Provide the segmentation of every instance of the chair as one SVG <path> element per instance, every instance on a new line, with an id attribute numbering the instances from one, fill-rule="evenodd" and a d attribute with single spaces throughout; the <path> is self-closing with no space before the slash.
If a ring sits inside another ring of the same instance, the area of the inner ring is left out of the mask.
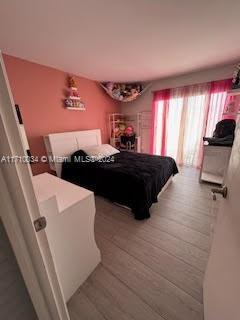
<path id="1" fill-rule="evenodd" d="M 199 178 L 200 182 L 204 181 L 218 184 L 222 185 L 224 181 L 225 174 L 228 167 L 232 147 L 234 139 L 234 133 L 236 125 L 235 120 L 230 119 L 226 119 L 217 123 L 216 127 L 213 134 L 213 137 L 204 137 L 203 140 L 204 144 L 203 149 L 203 159 Z"/>

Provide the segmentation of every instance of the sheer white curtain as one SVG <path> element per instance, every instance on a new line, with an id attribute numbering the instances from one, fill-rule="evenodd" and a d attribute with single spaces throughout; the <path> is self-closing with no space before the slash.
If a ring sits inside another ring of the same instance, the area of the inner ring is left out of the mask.
<path id="1" fill-rule="evenodd" d="M 209 84 L 203 84 L 201 85 L 191 86 L 187 88 L 182 88 L 172 89 L 170 92 L 170 97 L 167 117 L 166 122 L 166 155 L 175 158 L 179 164 L 198 166 L 198 162 L 202 140 L 201 138 L 204 128 L 204 121 L 206 118 L 207 106 L 208 100 Z"/>
<path id="2" fill-rule="evenodd" d="M 202 141 L 202 137 L 204 130 L 205 126 L 205 122 L 207 114 L 209 93 L 210 88 L 209 84 L 204 84 L 190 87 L 188 93 L 186 97 L 186 103 L 185 107 L 186 111 L 186 117 L 185 122 L 182 128 L 184 133 L 184 137 L 182 145 L 183 146 L 179 145 L 179 148 L 182 148 L 182 157 L 179 157 L 179 162 L 185 165 L 199 166 L 199 158 L 201 153 Z"/>
<path id="3" fill-rule="evenodd" d="M 206 137 L 211 137 L 215 128 L 216 124 L 222 119 L 222 115 L 224 110 L 225 104 L 227 97 L 227 93 L 225 90 L 224 92 L 220 92 L 212 93 L 210 97 L 209 111 L 207 124 L 206 133 Z"/>
<path id="4" fill-rule="evenodd" d="M 158 100 L 156 104 L 155 120 L 156 126 L 154 144 L 154 153 L 173 157 L 180 165 L 186 165 L 200 167 L 202 158 L 203 136 L 212 136 L 214 130 L 217 122 L 221 120 L 227 95 L 227 89 L 216 90 L 212 92 L 212 83 L 205 83 L 182 88 L 170 89 L 167 96 Z"/>
<path id="5" fill-rule="evenodd" d="M 153 122 L 151 136 L 151 153 L 172 157 L 180 164 L 188 165 L 197 167 L 201 166 L 203 145 L 203 136 L 212 136 L 214 130 L 217 122 L 223 118 L 223 114 L 227 99 L 227 92 L 231 86 L 231 79 L 226 79 L 207 83 L 194 85 L 187 87 L 171 89 L 166 89 L 154 92 L 153 102 L 152 106 Z"/>
<path id="6" fill-rule="evenodd" d="M 167 122 L 166 127 L 166 154 L 170 156 L 175 159 L 177 159 L 178 151 L 178 143 L 179 145 L 181 131 L 180 131 L 182 116 L 183 118 L 183 105 L 184 101 L 183 94 L 184 93 L 183 89 L 179 88 L 176 89 L 172 90 L 171 89 L 170 95 L 169 106 Z"/>
<path id="7" fill-rule="evenodd" d="M 155 129 L 154 154 L 159 155 L 161 155 L 161 147 L 163 139 L 162 133 L 162 127 L 161 125 L 163 121 L 163 115 L 164 105 L 162 100 L 161 100 L 157 103 L 156 116 L 156 124 L 157 124 Z"/>

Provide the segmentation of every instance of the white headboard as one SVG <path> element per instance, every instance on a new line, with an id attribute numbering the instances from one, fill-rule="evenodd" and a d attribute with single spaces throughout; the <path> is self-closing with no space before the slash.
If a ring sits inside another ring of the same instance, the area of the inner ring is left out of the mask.
<path id="1" fill-rule="evenodd" d="M 44 136 L 44 141 L 48 156 L 50 160 L 50 167 L 53 170 L 57 172 L 57 176 L 61 177 L 62 164 L 59 158 L 63 157 L 67 157 L 76 151 L 83 148 L 87 146 L 100 145 L 102 144 L 101 139 L 101 133 L 100 129 L 93 129 L 95 130 L 76 131 L 60 133 L 55 133 Z"/>

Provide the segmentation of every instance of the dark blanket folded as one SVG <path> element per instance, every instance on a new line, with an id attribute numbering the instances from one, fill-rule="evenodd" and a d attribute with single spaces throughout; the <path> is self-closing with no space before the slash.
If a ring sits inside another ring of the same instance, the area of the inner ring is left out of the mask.
<path id="1" fill-rule="evenodd" d="M 84 155 L 82 151 L 78 151 L 75 155 L 80 155 L 81 162 L 74 161 L 74 155 L 71 157 L 71 161 L 63 164 L 62 171 L 62 178 L 66 180 L 91 190 L 96 194 L 107 198 L 114 202 L 130 207 L 136 218 L 140 220 L 150 217 L 149 209 L 154 202 L 157 202 L 157 196 L 169 178 L 179 172 L 178 171 L 175 161 L 169 157 L 154 156 L 146 154 L 125 152 L 121 152 L 108 159 L 103 159 L 103 161 L 89 162 L 84 162 Z"/>

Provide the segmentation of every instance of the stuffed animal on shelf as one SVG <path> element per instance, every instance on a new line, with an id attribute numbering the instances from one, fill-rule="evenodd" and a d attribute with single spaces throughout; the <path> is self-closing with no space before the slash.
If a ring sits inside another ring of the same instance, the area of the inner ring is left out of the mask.
<path id="1" fill-rule="evenodd" d="M 69 90 L 69 96 L 75 97 L 79 97 L 78 91 L 77 88 L 73 87 L 72 86 Z"/>
<path id="2" fill-rule="evenodd" d="M 134 128 L 132 126 L 128 126 L 128 128 L 127 126 L 124 132 L 125 135 L 128 136 L 132 136 L 134 133 Z"/>
<path id="3" fill-rule="evenodd" d="M 125 133 L 124 132 L 126 128 L 126 124 L 124 122 L 120 122 L 118 125 L 119 129 L 121 133 L 121 135 Z"/>
<path id="4" fill-rule="evenodd" d="M 119 122 L 113 130 L 112 135 L 112 136 L 117 138 L 124 134 L 126 127 L 125 123 L 124 122 L 120 122 L 120 124 Z"/>
<path id="5" fill-rule="evenodd" d="M 77 88 L 76 82 L 75 81 L 73 77 L 71 75 L 68 79 L 68 83 L 70 88 Z"/>
<path id="6" fill-rule="evenodd" d="M 119 127 L 115 127 L 113 130 L 112 136 L 118 138 L 121 134 L 121 130 L 120 132 Z"/>
<path id="7" fill-rule="evenodd" d="M 110 91 L 108 92 L 112 92 L 112 91 L 114 87 L 114 83 L 113 82 L 109 82 L 106 84 L 106 88 Z"/>

